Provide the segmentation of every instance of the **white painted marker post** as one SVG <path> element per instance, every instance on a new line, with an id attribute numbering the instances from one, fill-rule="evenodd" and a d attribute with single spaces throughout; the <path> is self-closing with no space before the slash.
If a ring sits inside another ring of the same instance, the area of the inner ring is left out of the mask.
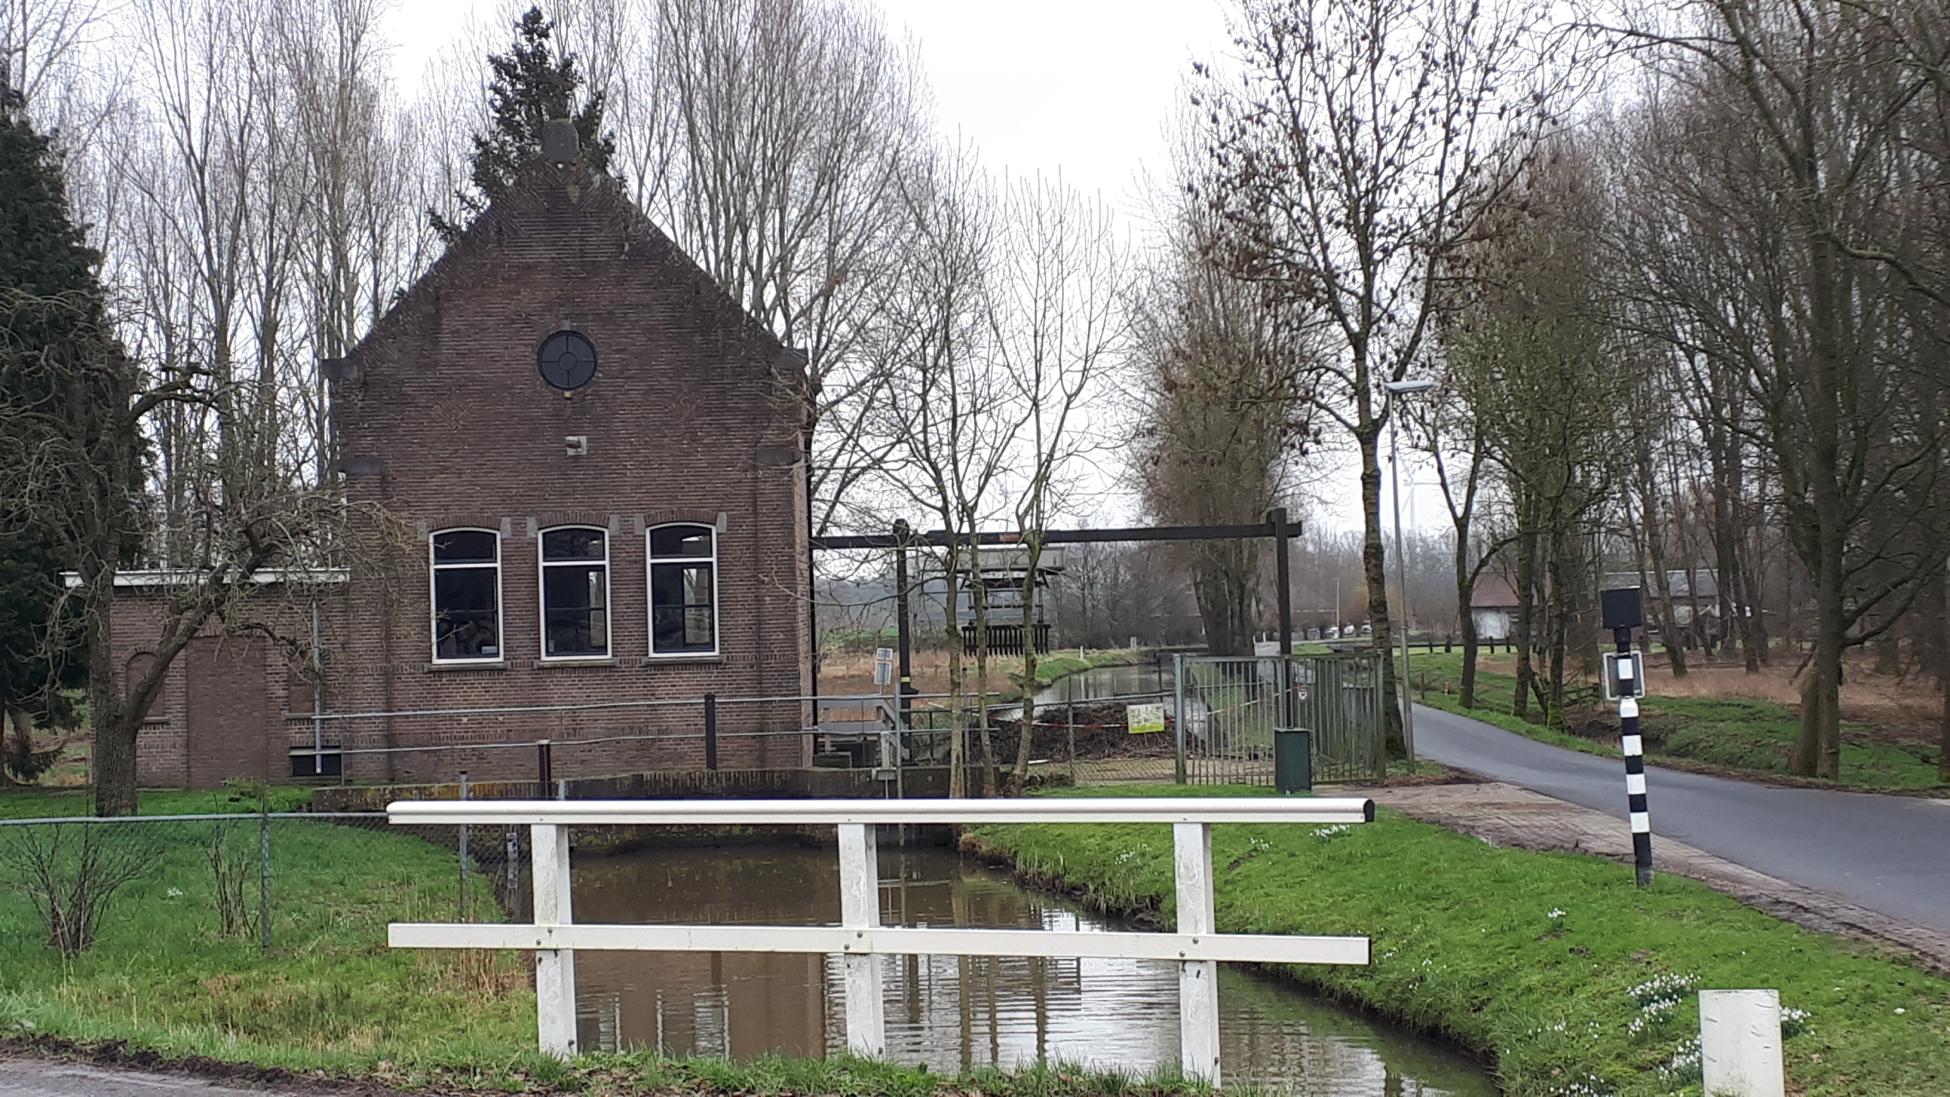
<path id="1" fill-rule="evenodd" d="M 1703 990 L 1698 994 L 1701 1023 L 1701 1063 L 1703 1090 L 1710 1097 L 1785 1097 L 1785 1083 L 1782 1050 L 1781 1014 L 1778 990 Z"/>
<path id="2" fill-rule="evenodd" d="M 540 1050 L 547 1054 L 567 1059 L 577 1053 L 575 1009 L 576 998 L 574 952 L 570 949 L 536 949 L 537 1003 Z M 534 924 L 538 926 L 572 926 L 569 827 L 544 823 L 531 827 Z"/>
<path id="3" fill-rule="evenodd" d="M 1220 1083 L 1217 966 L 1212 960 L 1180 960 L 1181 1066 L 1185 1078 L 1217 1087 Z M 1173 824 L 1175 865 L 1177 934 L 1202 936 L 1215 933 L 1216 925 L 1210 824 L 1193 822 Z"/>
<path id="4" fill-rule="evenodd" d="M 837 826 L 841 881 L 841 926 L 857 933 L 878 927 L 880 910 L 876 831 L 872 823 L 843 823 Z M 877 954 L 847 954 L 843 960 L 846 984 L 845 1004 L 848 1051 L 856 1055 L 874 1059 L 885 1055 L 884 1008 L 881 972 Z"/>

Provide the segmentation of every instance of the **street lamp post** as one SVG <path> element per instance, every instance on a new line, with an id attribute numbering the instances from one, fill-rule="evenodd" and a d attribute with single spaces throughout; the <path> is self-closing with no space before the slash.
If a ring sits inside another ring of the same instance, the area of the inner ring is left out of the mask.
<path id="1" fill-rule="evenodd" d="M 1409 762 L 1415 759 L 1413 725 L 1413 704 L 1408 692 L 1410 688 L 1410 641 L 1409 636 L 1410 614 L 1401 518 L 1398 433 L 1397 426 L 1398 410 L 1392 406 L 1395 398 L 1426 392 L 1437 388 L 1437 383 L 1429 379 L 1404 379 L 1383 383 L 1390 396 L 1389 421 L 1391 453 L 1391 485 L 1398 582 L 1402 606 L 1401 637 L 1402 673 L 1398 698 L 1402 698 L 1401 713 L 1405 749 Z"/>

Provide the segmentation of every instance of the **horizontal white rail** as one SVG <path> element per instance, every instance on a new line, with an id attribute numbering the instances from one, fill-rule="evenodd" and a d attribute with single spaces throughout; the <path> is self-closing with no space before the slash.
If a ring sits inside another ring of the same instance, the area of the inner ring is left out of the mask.
<path id="1" fill-rule="evenodd" d="M 836 954 L 842 957 L 848 1048 L 859 1055 L 878 1056 L 885 1052 L 883 985 L 878 957 L 893 954 L 1145 959 L 1177 962 L 1180 978 L 1181 1067 L 1188 1077 L 1219 1083 L 1217 961 L 1357 965 L 1370 961 L 1366 937 L 1220 934 L 1216 930 L 1211 832 L 1213 824 L 1288 823 L 1348 824 L 1373 821 L 1375 805 L 1367 799 L 1247 798 L 1044 798 L 995 800 L 657 801 L 401 801 L 387 806 L 393 824 L 527 826 L 531 832 L 534 925 L 392 924 L 388 944 L 401 948 L 479 948 L 533 950 L 536 958 L 538 1023 L 542 1051 L 565 1056 L 576 1052 L 574 955 L 577 950 L 755 952 Z M 877 825 L 918 823 L 1171 824 L 1178 932 L 1152 933 L 880 926 Z M 589 825 L 828 825 L 837 827 L 841 897 L 840 926 L 574 925 L 571 909 L 569 827 Z"/>
<path id="2" fill-rule="evenodd" d="M 477 948 L 525 950 L 686 951 L 863 955 L 949 955 L 999 957 L 1088 958 L 1362 965 L 1369 962 L 1369 940 L 1364 937 L 1154 933 L 890 927 L 699 925 L 584 924 L 553 926 L 458 923 L 454 924 L 394 924 L 388 928 L 391 948 Z"/>
<path id="3" fill-rule="evenodd" d="M 886 800 L 722 800 L 700 801 L 590 800 L 397 801 L 387 806 L 388 817 L 395 824 L 612 825 L 805 825 L 955 823 L 1215 823 L 1357 823 L 1373 820 L 1374 802 L 1360 798 L 1176 797 L 1170 798 L 1074 798 Z"/>

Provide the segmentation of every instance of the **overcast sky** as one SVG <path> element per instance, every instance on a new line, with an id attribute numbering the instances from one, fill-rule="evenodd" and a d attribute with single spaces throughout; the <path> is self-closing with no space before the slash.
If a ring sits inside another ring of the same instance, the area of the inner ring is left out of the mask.
<path id="1" fill-rule="evenodd" d="M 993 168 L 1016 174 L 1058 175 L 1083 190 L 1095 193 L 1133 219 L 1144 218 L 1143 177 L 1168 172 L 1165 122 L 1182 103 L 1183 83 L 1193 60 L 1220 57 L 1227 51 L 1226 6 L 1219 0 L 871 0 L 885 12 L 892 35 L 911 34 L 919 45 L 943 132 L 969 138 Z M 426 61 L 456 37 L 457 29 L 504 5 L 494 0 L 398 0 L 388 18 L 401 87 L 417 88 Z M 1353 464 L 1343 462 L 1312 487 L 1315 524 L 1329 528 L 1359 528 L 1359 506 Z M 1434 530 L 1447 525 L 1440 495 L 1431 484 L 1405 494 L 1404 522 Z M 1405 476 L 1417 466 L 1404 462 Z"/>

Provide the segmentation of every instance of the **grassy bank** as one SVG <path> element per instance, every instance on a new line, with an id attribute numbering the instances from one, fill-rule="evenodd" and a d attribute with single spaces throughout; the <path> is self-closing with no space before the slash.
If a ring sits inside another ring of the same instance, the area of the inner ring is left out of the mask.
<path id="1" fill-rule="evenodd" d="M 1860 946 L 1769 918 L 1690 881 L 1663 876 L 1648 891 L 1634 888 L 1629 869 L 1589 857 L 1502 849 L 1386 813 L 1377 823 L 1322 836 L 1309 826 L 1223 826 L 1213 829 L 1221 931 L 1368 934 L 1375 959 L 1368 968 L 1295 968 L 1294 978 L 1393 1018 L 1445 1036 L 1493 1061 L 1502 1084 L 1516 1094 L 1658 1094 L 1687 1091 L 1685 1048 L 1698 1029 L 1691 991 L 1667 992 L 1659 979 L 1690 987 L 1778 987 L 1785 1005 L 1808 1013 L 1787 1046 L 1790 1082 L 1805 1094 L 1942 1094 L 1950 1074 L 1950 983 Z M 1112 911 L 1158 911 L 1169 922 L 1173 866 L 1170 831 L 1161 825 L 993 826 L 970 832 L 969 843 L 1036 879 L 1076 891 Z M 1180 791 L 1168 786 L 1119 791 L 1155 795 Z"/>
<path id="2" fill-rule="evenodd" d="M 1656 761 L 1719 772 L 1789 778 L 1788 759 L 1799 730 L 1799 716 L 1792 707 L 1773 701 L 1745 697 L 1667 696 L 1659 694 L 1660 677 L 1650 677 L 1651 694 L 1640 703 L 1647 755 Z M 1546 742 L 1604 756 L 1616 756 L 1616 720 L 1608 706 L 1570 714 L 1572 726 L 1586 734 L 1551 728 L 1510 713 L 1516 677 L 1502 670 L 1478 669 L 1477 707 L 1465 710 L 1456 695 L 1461 669 L 1461 653 L 1413 653 L 1413 678 L 1421 703 L 1474 718 Z M 1948 790 L 1940 781 L 1935 752 L 1926 744 L 1903 741 L 1864 721 L 1843 720 L 1840 777 L 1832 783 L 1859 789 L 1909 792 Z"/>
<path id="3" fill-rule="evenodd" d="M 145 856 L 145 871 L 116 895 L 93 948 L 70 960 L 44 947 L 41 925 L 18 885 L 0 891 L 0 1049 L 99 1058 L 154 1051 L 169 1059 L 368 1079 L 403 1089 L 427 1087 L 522 1093 L 665 1094 L 732 1093 L 941 1095 L 1167 1094 L 1183 1090 L 1169 1081 L 1056 1068 L 947 1077 L 916 1069 L 852 1060 L 664 1060 L 652 1054 L 588 1055 L 566 1065 L 536 1054 L 533 981 L 523 954 L 393 951 L 384 944 L 387 921 L 454 920 L 458 885 L 454 852 L 381 825 L 362 827 L 307 821 L 274 821 L 272 950 L 261 955 L 254 934 L 221 935 L 210 859 L 213 823 L 166 820 L 104 826 L 105 839 Z M 0 818 L 22 819 L 87 814 L 84 792 L 0 793 Z M 143 812 L 160 816 L 253 810 L 256 805 L 219 793 L 145 792 Z M 274 810 L 302 808 L 305 790 L 274 789 Z M 254 821 L 231 832 L 248 861 L 259 835 Z M 0 853 L 21 838 L 19 831 L 0 827 Z M 476 911 L 494 909 L 479 876 Z M 255 874 L 245 891 L 255 911 Z"/>

